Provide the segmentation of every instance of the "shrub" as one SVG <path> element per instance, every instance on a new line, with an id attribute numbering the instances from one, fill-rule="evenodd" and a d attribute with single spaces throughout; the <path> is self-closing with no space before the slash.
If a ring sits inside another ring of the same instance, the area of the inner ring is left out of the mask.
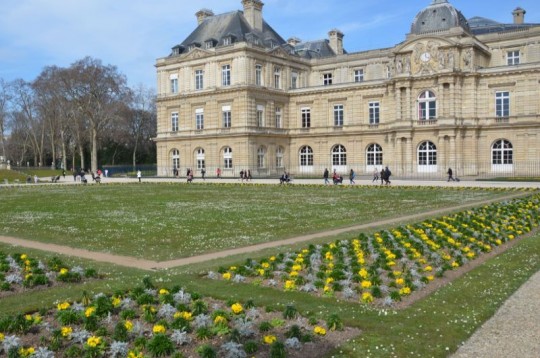
<path id="1" fill-rule="evenodd" d="M 197 352 L 201 358 L 213 358 L 217 357 L 217 354 L 215 350 L 212 346 L 208 345 L 202 345 L 197 348 Z"/>
<path id="2" fill-rule="evenodd" d="M 171 355 L 175 349 L 174 345 L 170 338 L 164 334 L 155 334 L 152 338 L 147 344 L 147 350 L 151 353 L 153 357 L 158 357 Z"/>
<path id="3" fill-rule="evenodd" d="M 281 342 L 279 341 L 275 341 L 277 342 L 272 343 L 270 350 L 270 357 L 273 358 L 285 358 L 286 356 L 286 350 L 285 345 Z"/>

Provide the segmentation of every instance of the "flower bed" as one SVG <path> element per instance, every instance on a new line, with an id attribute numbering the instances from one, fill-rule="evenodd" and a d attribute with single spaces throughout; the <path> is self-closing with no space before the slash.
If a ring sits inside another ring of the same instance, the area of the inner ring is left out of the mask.
<path id="1" fill-rule="evenodd" d="M 10 255 L 0 252 L 0 297 L 41 287 L 45 287 L 57 284 L 69 282 L 79 282 L 86 278 L 98 278 L 98 273 L 93 269 L 84 269 L 80 266 L 70 267 L 57 258 L 53 258 L 45 262 L 29 256 L 26 254 L 12 254 Z"/>
<path id="2" fill-rule="evenodd" d="M 0 320 L 0 353 L 10 357 L 128 357 L 133 358 L 166 356 L 179 357 L 189 356 L 212 357 L 243 357 L 258 355 L 277 357 L 300 357 L 309 349 L 317 353 L 312 356 L 320 356 L 346 339 L 359 334 L 358 330 L 345 329 L 337 315 L 330 316 L 326 322 L 319 322 L 314 318 L 301 318 L 293 306 L 288 306 L 281 312 L 268 312 L 254 306 L 253 302 L 224 302 L 202 297 L 195 293 L 189 293 L 179 287 L 171 289 L 157 289 L 145 278 L 144 285 L 126 293 L 118 293 L 112 296 L 99 294 L 91 298 L 86 296 L 79 302 L 59 302 L 55 309 L 38 313 L 8 317 Z"/>
<path id="3" fill-rule="evenodd" d="M 249 259 L 243 264 L 208 273 L 208 278 L 228 280 L 273 287 L 287 291 L 302 291 L 322 296 L 336 296 L 344 299 L 389 306 L 425 286 L 438 277 L 442 277 L 445 271 L 457 268 L 485 253 L 538 227 L 540 215 L 540 194 L 530 197 L 497 203 L 412 225 L 401 226 L 390 230 L 383 230 L 371 235 L 362 234 L 356 239 L 338 241 L 323 245 L 311 245 L 307 248 L 296 252 L 284 253 L 257 261 Z"/>

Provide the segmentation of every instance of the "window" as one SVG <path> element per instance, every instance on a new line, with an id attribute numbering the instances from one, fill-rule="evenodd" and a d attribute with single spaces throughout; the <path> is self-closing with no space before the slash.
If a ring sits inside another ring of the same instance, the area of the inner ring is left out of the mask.
<path id="1" fill-rule="evenodd" d="M 420 144 L 418 148 L 418 164 L 421 166 L 432 166 L 437 165 L 437 150 L 435 144 L 429 141 L 425 141 Z"/>
<path id="2" fill-rule="evenodd" d="M 266 164 L 266 151 L 265 147 L 262 146 L 258 148 L 257 155 L 257 167 L 260 168 L 265 168 Z"/>
<path id="3" fill-rule="evenodd" d="M 196 153 L 196 157 L 197 169 L 200 170 L 205 168 L 205 153 L 204 149 L 200 148 L 199 148 Z"/>
<path id="4" fill-rule="evenodd" d="M 310 116 L 310 108 L 302 108 L 301 111 L 301 120 L 302 128 L 310 128 L 311 123 Z"/>
<path id="5" fill-rule="evenodd" d="M 204 110 L 202 109 L 196 109 L 196 128 L 197 130 L 201 130 L 204 129 Z"/>
<path id="6" fill-rule="evenodd" d="M 510 105 L 509 101 L 510 99 L 509 92 L 505 91 L 501 92 L 496 92 L 496 117 L 508 117 L 509 115 L 509 105 Z"/>
<path id="7" fill-rule="evenodd" d="M 255 84 L 258 86 L 262 86 L 262 65 L 258 64 L 255 67 Z"/>
<path id="8" fill-rule="evenodd" d="M 281 87 L 280 83 L 281 75 L 281 70 L 279 67 L 275 67 L 274 70 L 274 87 L 275 89 L 279 89 Z"/>
<path id="9" fill-rule="evenodd" d="M 381 146 L 377 144 L 372 144 L 368 146 L 366 153 L 366 161 L 368 166 L 382 166 L 383 162 L 383 154 Z"/>
<path id="10" fill-rule="evenodd" d="M 195 73 L 195 88 L 196 90 L 200 90 L 203 89 L 203 85 L 204 71 L 202 70 L 196 70 Z"/>
<path id="11" fill-rule="evenodd" d="M 492 164 L 497 165 L 504 165 L 513 164 L 513 147 L 511 143 L 506 140 L 502 139 L 496 141 L 492 146 Z"/>
<path id="12" fill-rule="evenodd" d="M 282 168 L 284 167 L 283 163 L 284 151 L 283 147 L 279 146 L 276 150 L 276 168 Z"/>
<path id="13" fill-rule="evenodd" d="M 323 85 L 332 85 L 332 74 L 330 73 L 327 73 L 323 74 Z"/>
<path id="14" fill-rule="evenodd" d="M 230 86 L 231 82 L 231 69 L 230 65 L 225 65 L 223 66 L 222 67 L 222 86 Z"/>
<path id="15" fill-rule="evenodd" d="M 179 119 L 178 112 L 174 112 L 172 113 L 171 114 L 171 131 L 175 132 L 179 130 Z"/>
<path id="16" fill-rule="evenodd" d="M 313 152 L 312 148 L 308 146 L 305 146 L 300 149 L 300 166 L 313 166 Z"/>
<path id="17" fill-rule="evenodd" d="M 520 64 L 520 51 L 518 50 L 514 51 L 508 51 L 507 54 L 507 65 L 511 66 L 512 65 L 516 65 Z"/>
<path id="18" fill-rule="evenodd" d="M 205 47 L 206 49 L 210 49 L 214 47 L 214 42 L 212 41 L 209 41 L 205 42 Z"/>
<path id="19" fill-rule="evenodd" d="M 338 126 L 339 127 L 343 126 L 344 122 L 344 110 L 343 105 L 334 105 L 334 126 Z"/>
<path id="20" fill-rule="evenodd" d="M 363 82 L 364 80 L 364 71 L 363 69 L 359 69 L 354 71 L 354 82 Z"/>
<path id="21" fill-rule="evenodd" d="M 223 38 L 223 45 L 226 46 L 231 44 L 232 42 L 232 40 L 230 36 L 226 36 L 228 37 Z"/>
<path id="22" fill-rule="evenodd" d="M 224 167 L 226 169 L 231 169 L 233 168 L 232 153 L 232 149 L 229 147 L 225 147 L 223 151 Z"/>
<path id="23" fill-rule="evenodd" d="M 369 102 L 369 124 L 379 124 L 380 120 L 380 104 L 377 100 L 376 102 Z"/>
<path id="24" fill-rule="evenodd" d="M 230 128 L 231 126 L 231 106 L 222 106 L 222 114 L 223 124 L 223 128 Z"/>
<path id="25" fill-rule="evenodd" d="M 430 91 L 423 91 L 418 98 L 418 120 L 431 120 L 436 119 L 436 98 L 434 93 Z"/>
<path id="26" fill-rule="evenodd" d="M 281 107 L 276 107 L 275 110 L 275 124 L 276 128 L 282 128 L 282 111 Z"/>
<path id="27" fill-rule="evenodd" d="M 178 149 L 173 149 L 171 152 L 172 169 L 178 169 L 180 166 L 180 153 Z"/>
<path id="28" fill-rule="evenodd" d="M 332 153 L 332 162 L 333 166 L 343 166 L 347 165 L 347 160 L 345 147 L 341 145 L 338 145 L 333 148 Z"/>
<path id="29" fill-rule="evenodd" d="M 264 106 L 262 105 L 257 105 L 257 114 L 256 112 L 257 118 L 257 126 L 260 127 L 264 127 L 265 125 L 264 110 Z"/>
<path id="30" fill-rule="evenodd" d="M 174 94 L 178 93 L 178 75 L 171 75 L 170 78 L 170 93 Z"/>
<path id="31" fill-rule="evenodd" d="M 291 89 L 296 89 L 297 87 L 298 77 L 298 73 L 296 72 L 292 72 L 291 75 Z"/>

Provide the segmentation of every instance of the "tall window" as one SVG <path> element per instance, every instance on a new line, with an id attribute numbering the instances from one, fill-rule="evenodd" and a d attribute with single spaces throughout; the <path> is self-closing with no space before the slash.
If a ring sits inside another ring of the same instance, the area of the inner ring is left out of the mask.
<path id="1" fill-rule="evenodd" d="M 282 168 L 284 167 L 283 163 L 284 151 L 283 147 L 279 146 L 278 146 L 276 150 L 276 168 Z"/>
<path id="2" fill-rule="evenodd" d="M 339 126 L 339 127 L 343 126 L 344 122 L 344 110 L 343 105 L 334 105 L 334 112 L 333 110 L 334 116 L 334 126 Z"/>
<path id="3" fill-rule="evenodd" d="M 223 151 L 224 167 L 226 169 L 232 169 L 233 167 L 232 149 L 229 147 L 225 147 Z"/>
<path id="4" fill-rule="evenodd" d="M 327 73 L 323 74 L 323 85 L 332 85 L 332 74 L 330 73 Z"/>
<path id="5" fill-rule="evenodd" d="M 373 102 L 369 102 L 369 124 L 379 124 L 380 120 L 380 104 L 377 100 Z"/>
<path id="6" fill-rule="evenodd" d="M 264 127 L 265 125 L 264 110 L 264 106 L 262 105 L 257 105 L 257 114 L 256 112 L 257 120 L 257 126 L 260 127 Z"/>
<path id="7" fill-rule="evenodd" d="M 204 129 L 204 110 L 202 109 L 196 109 L 196 114 L 195 112 L 196 118 L 196 128 L 197 130 L 201 130 Z"/>
<path id="8" fill-rule="evenodd" d="M 278 66 L 274 67 L 274 88 L 278 89 L 281 88 L 281 70 Z"/>
<path id="9" fill-rule="evenodd" d="M 492 164 L 496 165 L 507 164 L 513 164 L 513 148 L 512 143 L 506 140 L 502 139 L 496 141 L 492 146 Z"/>
<path id="10" fill-rule="evenodd" d="M 281 128 L 283 127 L 282 120 L 282 111 L 281 107 L 276 107 L 275 110 L 275 124 L 276 128 Z"/>
<path id="11" fill-rule="evenodd" d="M 262 65 L 258 64 L 255 67 L 255 84 L 258 86 L 262 86 Z"/>
<path id="12" fill-rule="evenodd" d="M 302 108 L 301 110 L 301 114 L 302 128 L 310 128 L 311 124 L 310 112 L 310 108 Z"/>
<path id="13" fill-rule="evenodd" d="M 200 90 L 203 89 L 204 81 L 204 71 L 202 70 L 196 70 L 195 73 L 195 88 L 196 90 Z"/>
<path id="14" fill-rule="evenodd" d="M 205 153 L 204 149 L 200 148 L 199 148 L 196 153 L 196 157 L 197 169 L 200 170 L 205 168 Z"/>
<path id="15" fill-rule="evenodd" d="M 432 166 L 437 165 L 437 150 L 435 144 L 429 141 L 425 141 L 420 144 L 418 148 L 418 165 L 423 166 Z"/>
<path id="16" fill-rule="evenodd" d="M 260 168 L 265 168 L 266 166 L 266 151 L 265 147 L 262 146 L 258 148 L 257 155 L 257 167 Z"/>
<path id="17" fill-rule="evenodd" d="M 436 119 L 436 98 L 434 93 L 430 91 L 423 91 L 418 98 L 418 120 L 429 120 Z"/>
<path id="18" fill-rule="evenodd" d="M 292 72 L 291 75 L 291 89 L 296 89 L 297 87 L 298 77 L 298 73 L 296 72 Z"/>
<path id="19" fill-rule="evenodd" d="M 222 68 L 222 86 L 230 86 L 231 82 L 231 69 L 230 65 L 223 65 Z"/>
<path id="20" fill-rule="evenodd" d="M 333 166 L 343 166 L 347 165 L 347 159 L 345 147 L 342 145 L 338 145 L 333 148 L 332 153 L 332 162 Z"/>
<path id="21" fill-rule="evenodd" d="M 516 51 L 508 51 L 507 54 L 507 65 L 511 66 L 512 65 L 516 65 L 520 64 L 520 51 L 518 50 L 514 50 Z"/>
<path id="22" fill-rule="evenodd" d="M 178 149 L 173 149 L 171 152 L 172 169 L 178 169 L 180 166 L 180 153 Z"/>
<path id="23" fill-rule="evenodd" d="M 364 70 L 362 69 L 358 69 L 354 71 L 354 82 L 363 82 L 364 80 Z"/>
<path id="24" fill-rule="evenodd" d="M 179 130 L 179 121 L 178 112 L 175 112 L 171 113 L 171 129 L 174 133 L 175 132 Z"/>
<path id="25" fill-rule="evenodd" d="M 178 75 L 171 75 L 170 78 L 170 91 L 173 95 L 174 94 L 178 93 Z"/>
<path id="26" fill-rule="evenodd" d="M 372 144 L 368 146 L 366 153 L 366 157 L 367 165 L 370 166 L 381 166 L 383 163 L 383 153 L 382 148 L 380 145 L 376 144 Z"/>
<path id="27" fill-rule="evenodd" d="M 313 152 L 312 148 L 308 146 L 305 146 L 300 149 L 300 166 L 313 166 Z"/>
<path id="28" fill-rule="evenodd" d="M 505 91 L 501 92 L 496 92 L 496 116 L 499 117 L 508 117 L 509 115 L 510 99 L 509 92 Z"/>
<path id="29" fill-rule="evenodd" d="M 230 128 L 231 126 L 231 106 L 222 106 L 222 118 L 223 128 Z"/>

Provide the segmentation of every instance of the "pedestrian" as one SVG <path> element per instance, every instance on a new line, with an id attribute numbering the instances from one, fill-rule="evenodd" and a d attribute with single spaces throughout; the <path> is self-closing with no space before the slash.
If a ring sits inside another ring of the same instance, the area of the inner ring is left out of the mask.
<path id="1" fill-rule="evenodd" d="M 221 178 L 221 169 L 218 167 L 216 171 L 216 175 L 218 179 Z"/>
<path id="2" fill-rule="evenodd" d="M 247 180 L 252 180 L 252 177 L 250 169 L 248 169 L 247 172 Z"/>
<path id="3" fill-rule="evenodd" d="M 325 168 L 323 175 L 324 181 L 324 185 L 329 184 L 329 172 L 327 168 Z"/>
<path id="4" fill-rule="evenodd" d="M 34 175 L 34 182 L 36 185 L 39 181 L 38 176 L 36 175 Z"/>
<path id="5" fill-rule="evenodd" d="M 377 168 L 375 166 L 373 173 L 373 178 L 372 183 L 375 182 L 377 182 L 379 179 L 379 172 Z"/>
<path id="6" fill-rule="evenodd" d="M 65 179 L 65 176 L 66 172 L 64 168 L 62 171 L 63 178 Z"/>
<path id="7" fill-rule="evenodd" d="M 391 184 L 390 179 L 390 177 L 392 174 L 389 168 L 387 167 L 389 166 L 386 166 L 385 171 L 385 179 L 386 185 L 387 185 Z"/>
<path id="8" fill-rule="evenodd" d="M 108 177 L 108 169 L 105 169 L 104 171 L 105 177 Z"/>
<path id="9" fill-rule="evenodd" d="M 454 177 L 453 176 L 453 172 L 451 168 L 448 168 L 447 175 L 448 173 L 448 178 L 447 182 L 452 181 L 456 181 Z"/>
<path id="10" fill-rule="evenodd" d="M 385 180 L 385 172 L 384 168 L 381 167 L 380 175 L 381 185 L 383 185 Z"/>
<path id="11" fill-rule="evenodd" d="M 203 180 L 205 180 L 205 176 L 206 172 L 204 168 L 202 168 L 201 171 L 201 175 Z"/>
<path id="12" fill-rule="evenodd" d="M 138 179 L 139 183 L 141 182 L 142 174 L 140 170 L 138 170 L 136 174 L 136 175 Z"/>
<path id="13" fill-rule="evenodd" d="M 244 170 L 241 170 L 240 173 L 240 179 L 243 183 L 244 175 Z"/>
<path id="14" fill-rule="evenodd" d="M 351 185 L 355 184 L 355 181 L 354 180 L 356 175 L 353 169 L 351 167 L 350 174 L 350 183 Z"/>

